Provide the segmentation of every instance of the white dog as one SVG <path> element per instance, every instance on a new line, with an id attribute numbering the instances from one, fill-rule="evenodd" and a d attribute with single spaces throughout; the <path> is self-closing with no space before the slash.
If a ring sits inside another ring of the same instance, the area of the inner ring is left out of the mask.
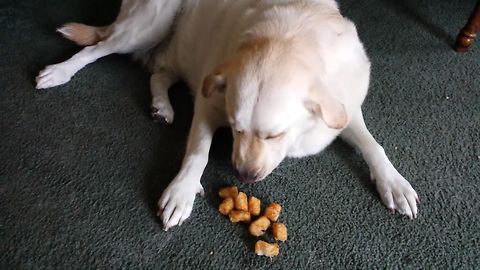
<path id="1" fill-rule="evenodd" d="M 230 125 L 234 139 L 232 162 L 241 182 L 261 181 L 273 171 L 285 157 L 301 157 L 318 153 L 339 135 L 362 153 L 368 165 L 382 202 L 393 212 L 397 211 L 411 218 L 416 218 L 418 196 L 407 180 L 394 168 L 382 148 L 375 140 L 365 126 L 361 108 L 369 84 L 370 64 L 356 31 L 354 24 L 340 14 L 336 2 L 332 0 L 183 0 L 124 0 L 118 18 L 111 26 L 93 27 L 80 24 L 68 24 L 58 30 L 66 37 L 86 47 L 67 61 L 46 67 L 37 77 L 37 88 L 47 88 L 65 83 L 80 69 L 101 57 L 114 53 L 142 53 L 153 62 L 151 81 L 152 105 L 152 116 L 168 123 L 173 122 L 174 114 L 168 96 L 168 88 L 179 79 L 185 80 L 193 91 L 195 98 L 194 115 L 185 156 L 179 173 L 163 193 L 158 203 L 160 216 L 166 229 L 180 224 L 190 216 L 196 194 L 204 192 L 200 180 L 207 161 L 213 134 L 219 127 Z"/>

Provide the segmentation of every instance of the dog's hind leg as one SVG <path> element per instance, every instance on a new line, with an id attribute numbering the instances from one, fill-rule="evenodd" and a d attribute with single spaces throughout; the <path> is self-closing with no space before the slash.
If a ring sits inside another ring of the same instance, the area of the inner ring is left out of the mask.
<path id="1" fill-rule="evenodd" d="M 98 42 L 96 45 L 86 47 L 66 61 L 56 64 L 47 66 L 44 70 L 42 70 L 36 78 L 36 88 L 39 89 L 47 88 L 57 86 L 68 82 L 74 74 L 84 67 L 100 58 L 118 51 L 119 40 L 107 38 L 106 40 Z"/>
<path id="2" fill-rule="evenodd" d="M 68 23 L 57 29 L 57 32 L 61 33 L 65 38 L 70 40 L 81 46 L 87 46 L 94 45 L 109 36 L 112 28 L 112 26 L 105 26 L 101 27 L 89 26 L 84 24 L 78 23 Z"/>
<path id="3" fill-rule="evenodd" d="M 152 96 L 151 115 L 154 121 L 164 124 L 172 124 L 174 117 L 174 112 L 169 99 L 168 92 L 170 86 L 176 82 L 178 78 L 174 73 L 167 71 L 162 70 L 154 73 L 151 77 L 150 82 L 151 92 Z"/>
<path id="4" fill-rule="evenodd" d="M 141 50 L 147 50 L 156 46 L 169 32 L 181 3 L 179 0 L 149 1 L 123 0 L 119 15 L 114 23 L 108 27 L 93 27 L 80 24 L 68 24 L 58 30 L 67 38 L 81 45 L 92 45 L 85 48 L 66 61 L 53 65 L 48 66 L 36 76 L 37 89 L 47 88 L 57 86 L 68 82 L 73 75 L 85 66 L 104 56 L 115 53 L 130 53 Z"/>

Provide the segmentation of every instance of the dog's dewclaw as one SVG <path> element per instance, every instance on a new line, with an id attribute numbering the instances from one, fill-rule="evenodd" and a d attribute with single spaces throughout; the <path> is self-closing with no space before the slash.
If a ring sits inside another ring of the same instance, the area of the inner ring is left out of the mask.
<path id="1" fill-rule="evenodd" d="M 249 211 L 252 216 L 257 216 L 260 214 L 261 208 L 261 201 L 257 198 L 253 196 L 252 195 L 249 199 L 248 203 L 248 207 Z"/>
<path id="2" fill-rule="evenodd" d="M 232 210 L 229 214 L 230 221 L 233 223 L 243 222 L 245 223 L 249 223 L 251 220 L 251 216 L 249 212 L 247 211 Z"/>
<path id="3" fill-rule="evenodd" d="M 276 243 L 271 244 L 261 240 L 260 240 L 256 242 L 255 247 L 255 253 L 260 256 L 264 256 L 271 257 L 277 256 L 279 253 L 279 245 Z"/>
<path id="4" fill-rule="evenodd" d="M 232 209 L 233 211 L 234 206 L 234 202 L 233 198 L 229 197 L 227 198 L 225 198 L 223 202 L 220 204 L 219 208 L 219 212 L 224 215 L 228 215 L 229 214 Z"/>
<path id="5" fill-rule="evenodd" d="M 229 186 L 231 187 L 226 187 L 221 189 L 219 192 L 219 196 L 225 199 L 226 198 L 230 197 L 232 198 L 236 198 L 238 194 L 238 190 L 236 186 Z"/>
<path id="6" fill-rule="evenodd" d="M 262 216 L 250 224 L 249 228 L 249 232 L 254 236 L 260 236 L 264 234 L 265 232 L 269 227 L 271 223 L 269 219 L 264 216 Z"/>
<path id="7" fill-rule="evenodd" d="M 272 230 L 273 236 L 275 240 L 278 240 L 283 242 L 287 240 L 288 234 L 285 224 L 281 223 L 274 223 L 272 226 Z"/>
<path id="8" fill-rule="evenodd" d="M 247 196 L 245 193 L 241 192 L 239 192 L 235 199 L 235 209 L 237 210 L 246 211 L 250 210 L 248 208 L 248 201 Z"/>
<path id="9" fill-rule="evenodd" d="M 265 210 L 264 216 L 265 216 L 273 222 L 276 222 L 280 214 L 282 208 L 280 204 L 276 203 L 271 203 Z"/>

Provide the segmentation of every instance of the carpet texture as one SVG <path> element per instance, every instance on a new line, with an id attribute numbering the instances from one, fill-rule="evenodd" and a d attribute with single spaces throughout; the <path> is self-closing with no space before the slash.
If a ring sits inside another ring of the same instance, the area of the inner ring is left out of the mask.
<path id="1" fill-rule="evenodd" d="M 393 164 L 412 184 L 421 198 L 417 220 L 389 214 L 370 183 L 368 168 L 360 156 L 338 139 L 322 153 L 308 158 L 285 160 L 266 181 L 253 185 L 242 185 L 234 179 L 230 162 L 231 138 L 227 130 L 219 131 L 214 140 L 208 166 L 201 180 L 207 196 L 197 198 L 191 218 L 186 223 L 167 232 L 162 231 L 155 213 L 156 200 L 179 169 L 192 116 L 192 102 L 183 84 L 177 84 L 170 93 L 176 114 L 175 124 L 164 128 L 152 122 L 149 116 L 149 75 L 126 55 L 108 56 L 82 70 L 66 85 L 48 90 L 34 90 L 34 77 L 45 65 L 62 61 L 80 49 L 55 33 L 55 28 L 65 22 L 76 21 L 99 25 L 112 22 L 119 7 L 119 1 L 68 0 L 62 1 L 17 0 L 0 2 L 0 115 L 1 126 L 0 147 L 0 269 L 117 269 L 121 268 L 174 269 L 371 269 L 376 268 L 479 269 L 480 262 L 480 40 L 466 54 L 457 54 L 450 47 L 458 31 L 465 23 L 476 1 L 466 0 L 340 1 L 342 13 L 355 22 L 372 62 L 372 72 L 370 92 L 364 104 L 365 119 L 374 136 L 384 147 Z M 219 187 L 235 183 L 243 191 L 261 198 L 263 202 L 278 201 L 285 207 L 281 217 L 289 229 L 289 240 L 281 246 L 281 255 L 272 259 L 255 256 L 253 250 L 255 240 L 249 236 L 245 226 L 232 224 L 217 212 Z"/>

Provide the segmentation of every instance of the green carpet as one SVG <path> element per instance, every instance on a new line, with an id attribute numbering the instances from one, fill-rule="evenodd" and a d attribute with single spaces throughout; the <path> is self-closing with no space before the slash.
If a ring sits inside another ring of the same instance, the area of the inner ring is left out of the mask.
<path id="1" fill-rule="evenodd" d="M 0 269 L 111 269 L 142 268 L 153 269 L 372 269 L 376 268 L 437 269 L 479 269 L 480 262 L 480 40 L 466 54 L 457 54 L 450 47 L 458 31 L 465 23 L 476 1 L 468 0 L 341 1 L 342 12 L 355 22 L 372 62 L 372 74 L 370 92 L 364 104 L 366 122 L 397 168 L 411 183 L 421 198 L 418 218 L 414 221 L 387 212 L 369 181 L 369 172 L 363 159 L 339 139 L 320 154 L 307 158 L 285 160 L 266 181 L 253 185 L 244 185 L 235 180 L 230 163 L 231 138 L 227 130 L 220 131 L 215 137 L 208 166 L 201 180 L 207 196 L 197 198 L 191 218 L 180 227 L 164 233 L 155 215 L 156 201 L 179 169 L 192 113 L 192 102 L 183 84 L 177 84 L 170 92 L 177 119 L 172 126 L 162 127 L 152 122 L 149 116 L 149 77 L 139 64 L 131 62 L 128 56 L 108 56 L 82 70 L 67 85 L 44 91 L 34 90 L 34 77 L 44 66 L 69 58 L 78 48 L 55 33 L 55 28 L 65 22 L 76 21 L 93 24 L 104 24 L 114 20 L 120 1 L 67 0 L 63 1 L 18 0 L 0 2 L 0 136 Z M 289 228 L 289 240 L 281 246 L 281 255 L 272 259 L 254 256 L 254 239 L 249 236 L 245 226 L 232 224 L 217 212 L 219 187 L 232 184 L 266 202 L 279 201 L 285 207 L 281 219 Z"/>

